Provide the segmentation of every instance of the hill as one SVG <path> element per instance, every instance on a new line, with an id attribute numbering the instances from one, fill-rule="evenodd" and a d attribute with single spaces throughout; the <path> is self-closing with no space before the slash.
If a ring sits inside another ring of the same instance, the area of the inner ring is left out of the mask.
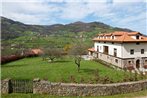
<path id="1" fill-rule="evenodd" d="M 67 33 L 72 33 L 70 32 L 74 33 L 85 32 L 90 32 L 97 31 L 97 33 L 99 32 L 104 33 L 102 32 L 113 31 L 119 30 L 124 31 L 132 31 L 128 29 L 119 28 L 115 27 L 112 27 L 106 24 L 99 22 L 95 22 L 85 23 L 80 21 L 64 25 L 62 24 L 46 25 L 30 25 L 24 24 L 20 22 L 5 18 L 6 17 L 1 17 L 1 36 L 2 40 L 14 39 L 15 38 L 26 35 L 25 31 L 26 32 L 36 32 L 37 34 L 46 35 L 61 35 Z"/>
<path id="2" fill-rule="evenodd" d="M 1 50 L 2 56 L 7 55 L 15 54 L 21 50 L 33 48 L 37 48 L 48 47 L 53 45 L 58 48 L 61 48 L 66 50 L 71 47 L 74 43 L 78 42 L 78 39 L 82 40 L 88 48 L 93 46 L 92 37 L 94 37 L 96 34 L 101 33 L 117 31 L 121 30 L 122 31 L 130 31 L 132 30 L 126 29 L 113 27 L 103 23 L 99 22 L 94 22 L 86 23 L 79 21 L 72 23 L 64 25 L 63 24 L 45 25 L 29 25 L 9 19 L 2 17 L 1 18 L 1 29 L 2 27 L 1 34 Z"/>

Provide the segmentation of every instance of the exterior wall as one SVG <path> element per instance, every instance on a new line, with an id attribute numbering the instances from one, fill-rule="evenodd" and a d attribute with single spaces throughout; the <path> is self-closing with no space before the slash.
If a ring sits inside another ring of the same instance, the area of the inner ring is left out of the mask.
<path id="1" fill-rule="evenodd" d="M 130 58 L 124 59 L 118 58 L 108 55 L 101 53 L 99 53 L 98 59 L 100 59 L 106 62 L 114 65 L 121 68 L 130 67 L 132 66 L 135 70 L 136 68 L 136 60 L 140 59 L 138 60 L 140 60 L 140 65 L 139 70 L 142 71 L 146 69 L 147 71 L 147 68 L 143 67 L 146 66 L 147 66 L 147 57 L 143 58 Z"/>
<path id="2" fill-rule="evenodd" d="M 100 59 L 107 62 L 112 64 L 118 67 L 123 68 L 124 66 L 123 67 L 124 64 L 122 59 L 111 56 L 105 54 L 99 53 L 99 59 Z M 116 61 L 117 59 L 117 63 Z"/>
<path id="3" fill-rule="evenodd" d="M 97 50 L 97 46 L 99 46 L 99 52 L 103 53 L 104 52 L 103 49 L 104 51 L 103 46 L 108 46 L 109 48 L 109 53 L 108 54 L 113 56 L 114 54 L 114 48 L 118 49 L 117 50 L 117 57 L 121 57 L 120 58 L 122 57 L 122 52 L 121 54 L 122 50 L 121 46 L 122 48 L 121 44 L 117 43 L 111 44 L 113 43 L 105 42 L 107 43 L 102 42 L 98 43 L 100 42 L 95 42 L 94 45 L 95 50 Z"/>
<path id="4" fill-rule="evenodd" d="M 36 94 L 47 94 L 63 96 L 98 96 L 103 95 L 101 96 L 107 95 L 111 95 L 127 93 L 139 91 L 147 89 L 147 80 L 140 81 L 134 82 L 117 83 L 111 84 L 80 84 L 64 83 L 53 83 L 46 81 L 43 80 L 39 81 L 35 81 L 34 83 L 33 90 L 34 88 L 33 93 Z"/>
<path id="5" fill-rule="evenodd" d="M 124 43 L 122 49 L 122 58 L 130 58 L 143 57 L 147 57 L 147 43 L 141 43 L 138 45 L 135 44 L 137 43 Z M 130 55 L 130 49 L 134 49 L 134 54 L 132 55 Z M 144 51 L 146 53 L 142 54 L 141 53 L 141 49 L 144 49 Z"/>
<path id="6" fill-rule="evenodd" d="M 138 45 L 135 43 L 115 43 L 113 44 L 109 42 L 103 43 L 105 42 L 95 42 L 94 45 L 95 50 L 97 50 L 97 46 L 99 46 L 99 51 L 100 52 L 96 52 L 96 54 L 98 53 L 98 57 L 96 58 L 98 58 L 112 64 L 117 66 L 121 68 L 127 67 L 130 66 L 134 66 L 135 69 L 136 67 L 136 60 L 138 60 L 139 58 L 140 62 L 140 70 L 142 70 L 143 66 L 146 65 L 147 65 L 146 58 L 147 60 L 147 43 L 141 43 Z M 109 48 L 108 55 L 107 55 L 102 52 L 104 52 L 103 49 L 104 51 L 103 47 L 105 46 L 108 46 Z M 114 48 L 118 49 L 117 50 L 117 54 L 115 58 L 114 54 Z M 134 54 L 131 55 L 130 52 L 131 49 L 134 49 Z M 144 49 L 144 54 L 141 54 L 141 49 Z M 127 62 L 131 61 L 131 63 L 130 64 Z"/>
<path id="7" fill-rule="evenodd" d="M 113 57 L 114 53 L 114 48 L 118 49 L 117 50 L 117 57 L 122 58 L 130 58 L 143 57 L 147 57 L 147 43 L 141 43 L 138 45 L 135 44 L 137 43 L 122 43 L 124 44 L 116 43 L 113 44 L 109 42 L 103 43 L 105 42 L 102 42 L 98 43 L 100 42 L 95 42 L 94 45 L 95 50 L 97 51 L 97 46 L 99 46 L 99 52 L 103 53 L 104 51 L 103 46 L 108 46 L 109 47 L 109 51 L 108 55 L 112 55 Z M 134 49 L 134 53 L 132 56 L 130 53 L 130 49 Z M 141 54 L 141 49 L 144 49 L 145 53 L 143 54 Z"/>

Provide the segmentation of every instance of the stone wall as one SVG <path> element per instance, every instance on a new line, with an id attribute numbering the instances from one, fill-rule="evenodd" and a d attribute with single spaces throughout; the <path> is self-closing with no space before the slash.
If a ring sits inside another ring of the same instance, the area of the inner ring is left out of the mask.
<path id="1" fill-rule="evenodd" d="M 65 83 L 52 83 L 48 81 L 36 79 L 34 79 L 33 84 L 33 93 L 36 94 L 46 94 L 62 96 L 99 96 L 110 95 L 121 94 L 133 92 L 144 90 L 147 90 L 147 80 L 138 81 L 134 82 L 117 83 L 111 84 L 83 84 Z M 1 92 L 2 94 L 6 94 L 10 93 L 9 91 L 11 86 L 10 85 L 10 79 L 4 79 L 6 80 L 1 80 Z"/>
<path id="2" fill-rule="evenodd" d="M 139 91 L 147 89 L 147 80 L 138 81 L 134 82 L 119 83 L 111 84 L 80 84 L 64 83 L 53 83 L 43 80 L 41 80 L 37 79 L 39 80 L 34 80 L 33 91 L 34 94 L 47 94 L 63 96 L 99 96 L 110 95 L 121 94 L 133 92 Z"/>
<path id="3" fill-rule="evenodd" d="M 1 80 L 1 93 L 4 94 L 8 94 L 9 92 L 9 83 L 10 79 L 4 79 L 6 80 Z"/>

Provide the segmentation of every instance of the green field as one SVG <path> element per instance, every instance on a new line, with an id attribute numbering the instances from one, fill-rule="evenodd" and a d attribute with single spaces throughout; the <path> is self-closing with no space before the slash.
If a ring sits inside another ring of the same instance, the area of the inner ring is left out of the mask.
<path id="1" fill-rule="evenodd" d="M 124 94 L 122 94 L 110 96 L 103 96 L 89 97 L 78 97 L 80 96 L 74 97 L 69 96 L 71 97 L 62 97 L 56 96 L 46 95 L 32 94 L 13 94 L 15 93 L 11 94 L 2 95 L 2 98 L 145 98 L 146 95 L 147 97 L 147 90 L 144 91 L 136 92 L 132 93 Z"/>
<path id="2" fill-rule="evenodd" d="M 33 58 L 26 58 L 16 61 L 5 64 L 2 65 L 1 70 L 2 74 L 1 72 L 2 79 L 8 78 L 17 79 L 28 79 L 33 80 L 31 79 L 37 78 L 46 79 L 53 82 L 73 82 L 73 81 L 78 83 L 82 82 L 83 83 L 95 83 L 95 79 L 97 74 L 101 77 L 105 77 L 106 76 L 108 77 L 114 82 L 122 81 L 126 75 L 128 76 L 133 74 L 130 74 L 130 73 L 122 71 L 109 68 L 97 62 L 93 61 L 87 61 L 83 60 L 82 59 L 80 72 L 77 71 L 77 67 L 74 62 L 74 59 L 68 58 L 70 57 L 63 58 L 52 63 L 46 62 L 48 61 L 43 61 L 41 57 L 37 57 Z"/>

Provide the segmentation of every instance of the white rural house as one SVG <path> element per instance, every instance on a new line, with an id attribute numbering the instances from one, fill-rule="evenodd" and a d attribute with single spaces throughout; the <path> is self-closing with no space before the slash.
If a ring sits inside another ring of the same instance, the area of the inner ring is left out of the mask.
<path id="1" fill-rule="evenodd" d="M 143 71 L 147 69 L 147 36 L 144 35 L 138 32 L 127 32 L 118 31 L 111 33 L 99 34 L 93 39 L 94 43 L 94 47 L 89 49 L 89 55 L 107 62 L 112 64 L 118 67 L 122 68 L 126 68 L 131 67 L 134 69 L 138 70 Z"/>

